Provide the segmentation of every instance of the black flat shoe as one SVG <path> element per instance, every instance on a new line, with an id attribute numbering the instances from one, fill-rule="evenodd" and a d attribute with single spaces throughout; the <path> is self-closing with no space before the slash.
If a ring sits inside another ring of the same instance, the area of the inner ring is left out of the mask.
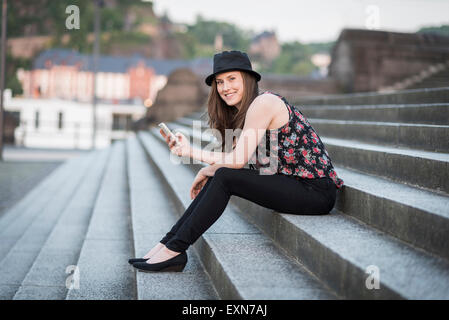
<path id="1" fill-rule="evenodd" d="M 187 262 L 187 256 L 186 252 L 183 252 L 178 255 L 168 260 L 159 263 L 149 264 L 145 262 L 137 262 L 132 265 L 141 271 L 148 272 L 169 272 L 167 271 L 176 272 L 182 272 Z"/>
<path id="2" fill-rule="evenodd" d="M 129 264 L 133 265 L 132 264 L 134 263 L 139 262 L 145 262 L 150 258 L 144 259 L 146 258 L 133 258 L 128 260 Z"/>

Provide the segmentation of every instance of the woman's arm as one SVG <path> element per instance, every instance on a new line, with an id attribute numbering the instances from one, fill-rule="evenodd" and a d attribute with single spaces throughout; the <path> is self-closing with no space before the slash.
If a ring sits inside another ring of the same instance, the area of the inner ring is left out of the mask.
<path id="1" fill-rule="evenodd" d="M 190 150 L 190 157 L 197 160 L 207 163 L 214 166 L 215 170 L 219 167 L 241 168 L 245 166 L 249 159 L 264 136 L 268 127 L 275 115 L 278 109 L 275 104 L 279 103 L 279 98 L 270 94 L 264 94 L 256 98 L 249 107 L 245 119 L 245 123 L 241 134 L 233 151 L 228 153 L 224 152 L 218 152 L 208 151 L 192 147 Z"/>

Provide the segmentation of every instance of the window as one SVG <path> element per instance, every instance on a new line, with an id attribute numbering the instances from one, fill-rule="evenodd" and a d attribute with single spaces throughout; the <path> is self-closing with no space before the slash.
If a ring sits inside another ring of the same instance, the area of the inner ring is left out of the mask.
<path id="1" fill-rule="evenodd" d="M 131 131 L 132 119 L 131 115 L 127 114 L 113 114 L 113 119 L 112 130 L 117 131 Z"/>
<path id="2" fill-rule="evenodd" d="M 39 111 L 35 111 L 35 129 L 38 129 L 39 127 Z"/>
<path id="3" fill-rule="evenodd" d="M 63 129 L 63 114 L 64 113 L 60 112 L 58 114 L 58 128 L 59 130 Z"/>

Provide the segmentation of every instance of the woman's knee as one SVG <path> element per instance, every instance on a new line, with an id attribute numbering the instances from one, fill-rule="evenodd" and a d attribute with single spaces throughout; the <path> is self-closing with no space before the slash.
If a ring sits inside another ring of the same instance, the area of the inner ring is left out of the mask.
<path id="1" fill-rule="evenodd" d="M 213 178 L 219 180 L 225 180 L 231 173 L 233 169 L 226 167 L 219 167 L 215 172 Z"/>
<path id="2" fill-rule="evenodd" d="M 221 167 L 216 170 L 212 179 L 218 182 L 223 186 L 227 188 L 231 187 L 235 179 L 238 169 L 236 169 L 225 167 Z"/>

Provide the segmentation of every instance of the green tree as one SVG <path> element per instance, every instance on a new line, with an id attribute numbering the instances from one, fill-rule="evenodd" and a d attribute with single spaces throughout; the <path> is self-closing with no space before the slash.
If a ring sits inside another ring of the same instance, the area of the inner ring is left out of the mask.
<path id="1" fill-rule="evenodd" d="M 216 35 L 221 34 L 223 38 L 223 45 L 232 49 L 235 50 L 247 51 L 251 40 L 252 32 L 243 30 L 231 23 L 208 20 L 203 19 L 200 15 L 198 15 L 194 24 L 188 26 L 187 33 L 196 38 L 199 44 L 208 45 L 214 45 Z"/>
<path id="2" fill-rule="evenodd" d="M 6 56 L 7 65 L 6 70 L 5 79 L 6 83 L 5 84 L 5 88 L 9 88 L 12 90 L 12 94 L 14 95 L 23 94 L 22 86 L 17 77 L 17 69 L 22 68 L 28 70 L 30 69 L 32 64 L 31 59 L 20 58 L 14 57 L 8 52 Z"/>
<path id="3" fill-rule="evenodd" d="M 312 54 L 312 51 L 310 47 L 297 41 L 294 42 L 291 42 L 282 44 L 281 49 L 281 54 L 273 62 L 271 68 L 268 69 L 267 72 L 282 74 L 287 74 L 306 75 L 310 73 L 314 68 L 313 64 L 309 61 Z"/>
<path id="4" fill-rule="evenodd" d="M 323 42 L 309 43 L 305 44 L 309 47 L 312 54 L 319 53 L 326 53 L 331 54 L 332 49 L 335 44 L 335 41 L 330 41 L 332 42 Z"/>
<path id="5" fill-rule="evenodd" d="M 435 33 L 440 35 L 449 36 L 449 25 L 443 25 L 436 27 L 437 26 L 429 27 L 424 27 L 420 29 L 419 30 L 417 33 Z"/>

